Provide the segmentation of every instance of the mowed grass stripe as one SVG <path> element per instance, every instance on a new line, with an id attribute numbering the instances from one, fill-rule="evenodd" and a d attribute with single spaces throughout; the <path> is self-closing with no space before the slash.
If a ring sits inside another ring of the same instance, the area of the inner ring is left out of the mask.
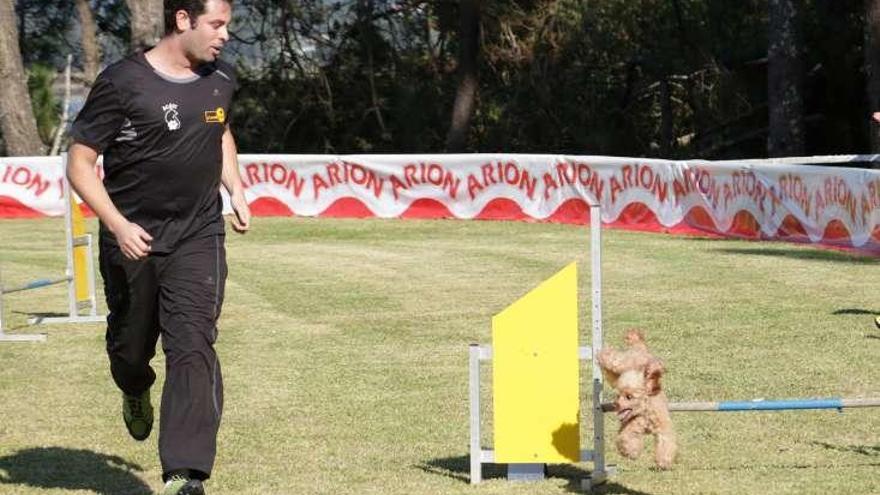
<path id="1" fill-rule="evenodd" d="M 212 494 L 369 493 L 553 494 L 574 492 L 591 465 L 551 466 L 547 482 L 521 485 L 502 482 L 498 468 L 486 468 L 487 482 L 476 487 L 467 485 L 467 344 L 489 342 L 491 317 L 572 260 L 579 261 L 582 345 L 590 336 L 589 233 L 584 227 L 512 222 L 259 218 L 248 236 L 228 236 L 230 273 L 218 345 L 226 388 L 226 406 L 215 475 L 208 485 Z M 626 328 L 641 327 L 669 369 L 665 384 L 672 401 L 880 395 L 876 365 L 880 335 L 871 322 L 880 311 L 878 260 L 790 244 L 701 239 L 608 230 L 604 233 L 604 311 L 607 342 L 617 346 Z M 0 494 L 148 493 L 160 487 L 155 435 L 142 445 L 129 439 L 119 417 L 119 399 L 108 373 L 101 325 L 42 327 L 50 336 L 45 344 L 0 344 Z M 637 461 L 622 460 L 609 444 L 609 461 L 622 467 L 607 493 L 879 493 L 880 443 L 878 410 L 868 410 L 701 414 L 676 414 L 682 454 L 673 472 L 654 472 L 649 454 Z M 57 219 L 0 221 L 0 268 L 7 283 L 20 283 L 64 272 L 63 223 Z M 16 332 L 36 331 L 24 325 L 29 313 L 65 311 L 64 288 L 54 287 L 5 297 L 5 318 Z M 491 442 L 489 367 L 484 367 L 485 444 Z M 587 398 L 583 398 L 583 439 L 590 438 Z M 164 375 L 161 349 L 154 361 L 160 381 Z M 607 430 L 613 442 L 616 421 L 608 416 Z"/>

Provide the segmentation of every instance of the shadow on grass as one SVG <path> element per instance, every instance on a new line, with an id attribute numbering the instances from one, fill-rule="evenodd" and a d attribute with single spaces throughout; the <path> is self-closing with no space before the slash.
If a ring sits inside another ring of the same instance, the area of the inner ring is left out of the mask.
<path id="1" fill-rule="evenodd" d="M 869 310 L 857 308 L 847 308 L 845 309 L 840 309 L 833 312 L 832 315 L 880 315 L 880 311 L 873 310 Z"/>
<path id="2" fill-rule="evenodd" d="M 70 316 L 70 313 L 54 312 L 34 312 L 16 311 L 12 311 L 12 313 L 26 316 L 29 323 L 27 324 L 32 325 L 30 322 L 33 320 L 39 321 L 43 319 L 52 318 L 66 318 Z"/>
<path id="3" fill-rule="evenodd" d="M 871 446 L 867 445 L 836 445 L 824 442 L 810 442 L 813 445 L 838 452 L 849 453 L 854 453 L 866 456 L 876 457 L 880 456 L 880 445 L 875 445 Z"/>
<path id="4" fill-rule="evenodd" d="M 805 260 L 815 260 L 848 263 L 860 265 L 873 265 L 880 264 L 880 258 L 832 250 L 810 249 L 785 249 L 771 248 L 746 247 L 742 248 L 722 248 L 716 249 L 716 251 L 728 254 L 766 256 L 790 258 Z"/>
<path id="5" fill-rule="evenodd" d="M 448 477 L 466 483 L 470 482 L 470 458 L 466 455 L 461 456 L 433 459 L 414 466 L 428 473 Z M 584 493 L 580 483 L 589 476 L 590 472 L 574 465 L 564 464 L 551 464 L 545 468 L 545 477 L 552 479 L 562 479 L 567 481 L 566 489 L 573 493 Z M 611 495 L 651 495 L 647 493 L 630 489 L 610 481 L 593 489 L 592 493 Z M 499 479 L 505 479 L 507 475 L 507 466 L 503 464 L 496 464 L 491 463 L 482 465 L 482 480 Z"/>
<path id="6" fill-rule="evenodd" d="M 101 495 L 145 495 L 153 493 L 150 488 L 131 471 L 143 471 L 143 468 L 117 456 L 112 456 L 87 450 L 55 447 L 23 449 L 4 457 L 0 457 L 0 485 L 22 485 L 39 488 L 77 490 L 89 491 Z"/>
<path id="7" fill-rule="evenodd" d="M 830 314 L 837 316 L 842 315 L 863 315 L 880 316 L 880 311 L 857 308 L 846 308 L 842 309 L 838 309 Z M 871 328 L 880 327 L 880 318 L 876 318 L 873 322 L 873 325 L 869 324 Z M 869 339 L 880 339 L 880 335 L 866 334 L 865 337 Z"/>
<path id="8" fill-rule="evenodd" d="M 36 319 L 60 317 L 68 317 L 69 313 L 49 312 L 29 312 L 13 310 L 9 313 L 26 316 L 26 321 L 22 323 L 10 326 L 4 328 L 4 330 L 11 330 L 13 331 L 31 329 L 36 328 L 34 324 L 30 322 L 32 319 Z"/>

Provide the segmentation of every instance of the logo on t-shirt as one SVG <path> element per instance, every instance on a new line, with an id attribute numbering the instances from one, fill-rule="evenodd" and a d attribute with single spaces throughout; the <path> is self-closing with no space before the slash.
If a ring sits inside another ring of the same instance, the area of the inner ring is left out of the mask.
<path id="1" fill-rule="evenodd" d="M 208 123 L 221 123 L 221 124 L 225 122 L 225 111 L 221 106 L 212 111 L 205 111 L 205 122 Z"/>
<path id="2" fill-rule="evenodd" d="M 177 109 L 178 105 L 174 103 L 168 103 L 162 107 L 164 114 L 164 119 L 168 127 L 168 129 L 172 131 L 180 129 L 181 123 Z"/>

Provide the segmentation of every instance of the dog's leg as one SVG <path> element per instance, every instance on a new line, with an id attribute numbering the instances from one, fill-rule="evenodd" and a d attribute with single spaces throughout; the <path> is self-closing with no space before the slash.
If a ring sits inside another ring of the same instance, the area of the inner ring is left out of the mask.
<path id="1" fill-rule="evenodd" d="M 656 432 L 656 439 L 655 462 L 657 467 L 661 469 L 670 469 L 677 453 L 677 442 L 675 433 L 671 428 L 667 430 Z"/>
<path id="2" fill-rule="evenodd" d="M 622 426 L 618 434 L 616 441 L 616 446 L 620 454 L 625 457 L 631 459 L 636 459 L 641 453 L 644 446 L 644 427 L 640 423 L 639 419 L 637 418 Z"/>

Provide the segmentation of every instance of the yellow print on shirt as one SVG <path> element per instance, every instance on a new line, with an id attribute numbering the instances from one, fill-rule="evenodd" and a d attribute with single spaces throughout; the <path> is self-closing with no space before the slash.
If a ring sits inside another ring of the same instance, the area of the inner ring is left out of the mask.
<path id="1" fill-rule="evenodd" d="M 205 111 L 205 122 L 208 123 L 221 123 L 221 124 L 225 122 L 225 112 L 222 107 L 218 107 L 216 110 L 210 111 Z"/>

